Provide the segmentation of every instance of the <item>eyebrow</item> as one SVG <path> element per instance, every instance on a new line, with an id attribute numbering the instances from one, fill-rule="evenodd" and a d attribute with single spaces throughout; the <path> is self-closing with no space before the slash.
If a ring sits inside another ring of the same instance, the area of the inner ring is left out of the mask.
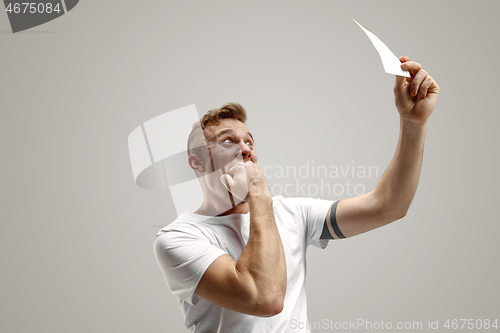
<path id="1" fill-rule="evenodd" d="M 222 135 L 228 133 L 234 133 L 234 130 L 230 129 L 223 129 L 219 131 L 216 134 L 216 138 L 217 138 Z M 254 141 L 255 141 L 252 135 L 248 130 L 246 133 L 246 134 L 250 136 L 253 142 Z"/>

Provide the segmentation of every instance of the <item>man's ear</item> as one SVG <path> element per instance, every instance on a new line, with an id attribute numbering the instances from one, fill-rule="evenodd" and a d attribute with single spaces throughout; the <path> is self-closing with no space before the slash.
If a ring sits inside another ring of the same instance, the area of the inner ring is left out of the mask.
<path id="1" fill-rule="evenodd" d="M 201 161 L 200 157 L 194 154 L 190 154 L 188 158 L 188 163 L 189 165 L 194 171 L 204 173 L 205 171 L 205 170 Z"/>

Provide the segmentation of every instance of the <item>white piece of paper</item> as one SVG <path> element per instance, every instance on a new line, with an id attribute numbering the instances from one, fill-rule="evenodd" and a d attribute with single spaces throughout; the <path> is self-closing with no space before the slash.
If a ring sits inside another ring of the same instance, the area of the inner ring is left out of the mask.
<path id="1" fill-rule="evenodd" d="M 358 24 L 361 29 L 365 32 L 378 52 L 380 56 L 386 73 L 400 76 L 411 77 L 408 71 L 401 68 L 401 62 L 382 41 L 371 32 L 360 25 L 357 21 L 353 19 L 354 22 Z"/>

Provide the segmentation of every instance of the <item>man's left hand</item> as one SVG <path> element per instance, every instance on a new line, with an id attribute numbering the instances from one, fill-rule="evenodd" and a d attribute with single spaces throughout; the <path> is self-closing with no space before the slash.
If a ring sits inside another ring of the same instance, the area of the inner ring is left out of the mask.
<path id="1" fill-rule="evenodd" d="M 401 67 L 409 71 L 411 78 L 400 76 L 396 76 L 396 80 L 394 88 L 395 102 L 398 111 L 403 119 L 422 123 L 426 122 L 433 110 L 436 104 L 439 91 L 439 87 L 437 83 L 422 67 L 419 63 L 412 61 L 409 57 L 401 56 L 399 59 L 402 63 Z"/>

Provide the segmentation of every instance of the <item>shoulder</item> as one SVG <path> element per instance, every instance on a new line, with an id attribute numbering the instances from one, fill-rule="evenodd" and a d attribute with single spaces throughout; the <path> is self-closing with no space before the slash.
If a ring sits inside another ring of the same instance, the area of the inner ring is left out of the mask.
<path id="1" fill-rule="evenodd" d="M 309 218 L 318 216 L 323 218 L 329 210 L 334 201 L 315 198 L 297 197 L 289 198 L 285 198 L 281 196 L 273 197 L 273 201 L 274 207 L 279 209 L 281 207 L 291 213 L 291 214 L 298 215 L 303 218 Z"/>
<path id="2" fill-rule="evenodd" d="M 198 225 L 197 227 L 196 220 L 187 212 L 180 215 L 171 223 L 160 230 L 157 234 L 155 238 L 155 244 L 164 243 L 162 244 L 175 242 L 176 243 L 183 241 L 190 240 L 206 240 L 205 234 L 202 231 Z"/>
<path id="3" fill-rule="evenodd" d="M 285 214 L 288 216 L 300 217 L 301 218 L 305 217 L 307 209 L 313 199 L 307 198 L 298 197 L 290 198 L 286 198 L 282 196 L 273 197 L 273 208 L 276 215 L 280 215 Z"/>
<path id="4" fill-rule="evenodd" d="M 280 195 L 272 198 L 273 200 L 273 205 L 276 206 L 281 206 L 288 209 L 292 209 L 296 206 L 304 203 L 304 200 L 308 199 L 306 198 L 295 198 L 297 197 L 291 198 L 287 198 Z"/>
<path id="5" fill-rule="evenodd" d="M 318 199 L 306 197 L 284 197 L 280 195 L 279 196 L 275 196 L 272 198 L 274 203 L 278 203 L 291 206 L 296 205 L 300 205 L 309 204 L 313 203 L 317 201 L 321 201 L 323 199 Z"/>
<path id="6" fill-rule="evenodd" d="M 302 197 L 296 197 L 286 198 L 282 196 L 274 196 L 273 199 L 273 206 L 280 206 L 286 209 L 296 212 L 306 207 L 310 207 L 318 204 L 325 203 L 331 201 L 326 200 L 310 198 Z"/>

